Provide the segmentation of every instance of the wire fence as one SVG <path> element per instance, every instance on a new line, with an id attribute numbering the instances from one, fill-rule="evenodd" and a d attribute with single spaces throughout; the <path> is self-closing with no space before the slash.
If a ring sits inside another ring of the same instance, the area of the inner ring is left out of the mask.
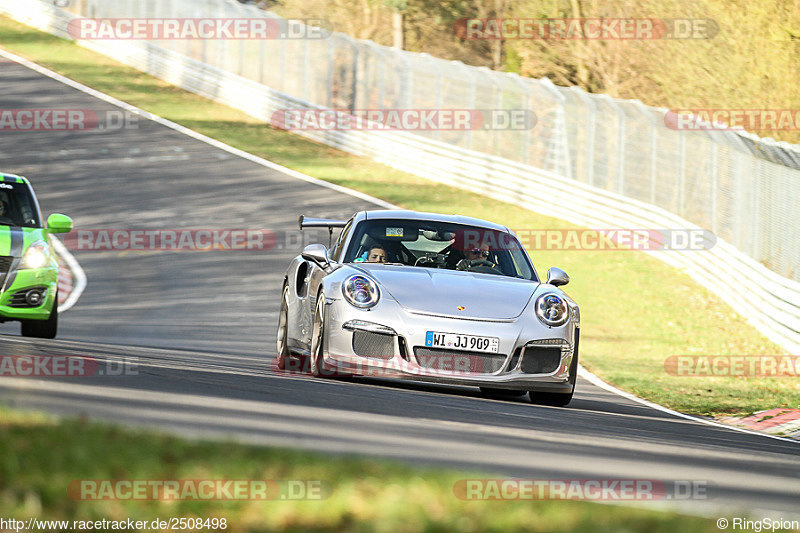
<path id="1" fill-rule="evenodd" d="M 664 120 L 668 110 L 589 93 L 575 87 L 557 87 L 546 79 L 530 79 L 353 39 L 338 32 L 320 38 L 157 40 L 153 44 L 269 87 L 305 103 L 332 109 L 412 109 L 529 110 L 536 114 L 536 126 L 520 130 L 498 129 L 415 131 L 415 135 L 550 171 L 564 177 L 663 208 L 713 232 L 777 274 L 800 281 L 800 218 L 794 213 L 800 202 L 800 147 L 733 131 L 683 131 L 668 127 Z M 93 18 L 267 18 L 281 23 L 284 30 L 301 24 L 295 21 L 283 21 L 260 9 L 231 0 L 74 0 L 68 9 L 77 16 Z M 293 35 L 307 35 L 302 27 L 295 27 Z"/>

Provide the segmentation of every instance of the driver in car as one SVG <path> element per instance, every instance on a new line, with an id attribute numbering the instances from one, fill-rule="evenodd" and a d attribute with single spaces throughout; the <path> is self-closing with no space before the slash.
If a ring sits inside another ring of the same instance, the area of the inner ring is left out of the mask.
<path id="1" fill-rule="evenodd" d="M 479 246 L 481 247 L 476 246 L 469 250 L 465 251 L 465 259 L 472 261 L 482 259 L 488 260 L 490 249 L 488 243 L 484 243 Z"/>
<path id="2" fill-rule="evenodd" d="M 477 246 L 472 247 L 464 252 L 464 259 L 458 262 L 457 269 L 461 270 L 465 270 L 470 266 L 475 264 L 475 262 L 481 261 L 484 265 L 489 266 L 489 265 L 494 266 L 495 265 L 488 260 L 490 253 L 490 248 L 488 243 L 483 243 Z"/>
<path id="3" fill-rule="evenodd" d="M 370 249 L 367 255 L 366 262 L 375 263 L 385 263 L 387 254 L 385 249 L 380 245 L 373 245 Z"/>

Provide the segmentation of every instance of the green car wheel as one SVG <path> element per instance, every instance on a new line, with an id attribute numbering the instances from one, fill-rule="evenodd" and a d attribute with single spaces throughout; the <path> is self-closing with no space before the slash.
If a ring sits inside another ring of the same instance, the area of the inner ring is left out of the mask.
<path id="1" fill-rule="evenodd" d="M 58 292 L 56 296 L 50 316 L 45 320 L 25 320 L 21 321 L 21 334 L 25 336 L 51 339 L 56 337 L 58 324 Z"/>

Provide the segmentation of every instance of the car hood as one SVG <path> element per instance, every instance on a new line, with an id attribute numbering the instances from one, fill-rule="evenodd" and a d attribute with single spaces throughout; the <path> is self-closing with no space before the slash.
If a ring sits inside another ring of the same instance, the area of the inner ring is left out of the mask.
<path id="1" fill-rule="evenodd" d="M 360 263 L 354 267 L 365 272 L 379 282 L 383 290 L 388 292 L 399 304 L 409 311 L 464 318 L 479 319 L 512 319 L 518 317 L 523 311 L 539 284 L 531 281 L 495 275 L 431 268 Z"/>
<path id="2" fill-rule="evenodd" d="M 38 228 L 25 228 L 14 226 L 0 225 L 0 256 L 9 256 L 20 257 L 31 243 L 37 240 L 45 240 L 42 230 Z"/>

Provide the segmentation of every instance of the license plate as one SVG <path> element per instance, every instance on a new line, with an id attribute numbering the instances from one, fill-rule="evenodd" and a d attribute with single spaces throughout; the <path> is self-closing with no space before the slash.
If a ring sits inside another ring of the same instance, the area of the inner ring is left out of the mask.
<path id="1" fill-rule="evenodd" d="M 440 348 L 446 348 L 458 350 L 497 353 L 499 348 L 499 338 L 495 337 L 488 337 L 448 333 L 428 331 L 426 334 L 426 347 Z"/>

